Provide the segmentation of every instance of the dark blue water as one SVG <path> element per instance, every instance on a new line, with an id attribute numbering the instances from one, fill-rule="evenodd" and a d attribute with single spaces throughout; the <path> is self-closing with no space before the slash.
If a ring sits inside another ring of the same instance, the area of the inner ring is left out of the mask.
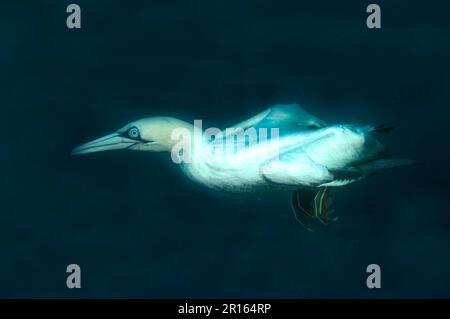
<path id="1" fill-rule="evenodd" d="M 439 2 L 377 1 L 382 7 L 382 30 L 369 30 L 365 25 L 367 1 L 217 1 L 205 0 L 189 1 L 77 1 L 82 11 L 82 30 L 68 30 L 65 25 L 68 1 L 2 1 L 0 8 L 0 112 L 2 128 L 0 196 L 0 297 L 446 297 L 450 297 L 450 154 L 448 150 L 450 83 L 448 7 Z M 129 152 L 101 153 L 83 157 L 70 157 L 71 148 L 112 131 L 133 120 L 150 115 L 169 115 L 188 120 L 203 119 L 206 125 L 226 126 L 251 116 L 274 103 L 298 103 L 329 123 L 394 124 L 398 129 L 382 138 L 393 156 L 421 160 L 420 165 L 392 170 L 335 191 L 336 213 L 341 217 L 337 223 L 312 234 L 305 231 L 295 220 L 289 208 L 289 193 L 232 196 L 208 191 L 186 179 L 166 154 Z M 66 289 L 66 266 L 72 262 L 82 266 L 82 289 Z M 375 262 L 382 268 L 382 289 L 366 289 L 366 267 Z"/>

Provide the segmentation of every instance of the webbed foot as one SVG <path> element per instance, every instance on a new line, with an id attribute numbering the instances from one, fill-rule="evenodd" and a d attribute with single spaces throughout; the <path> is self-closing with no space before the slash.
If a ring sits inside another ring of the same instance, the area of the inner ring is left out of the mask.
<path id="1" fill-rule="evenodd" d="M 332 213 L 335 212 L 331 208 L 333 197 L 331 190 L 332 189 L 328 187 L 324 187 L 319 190 L 314 198 L 314 207 L 315 217 L 320 220 L 323 224 L 327 225 L 333 222 L 337 221 L 338 217 L 331 217 Z"/>
<path id="2" fill-rule="evenodd" d="M 331 187 L 324 187 L 317 190 L 302 189 L 293 191 L 291 200 L 293 212 L 297 220 L 306 228 L 310 231 L 313 231 L 311 222 L 315 219 L 317 219 L 322 223 L 326 225 L 336 221 L 338 217 L 331 217 L 333 211 L 331 208 L 333 195 L 332 197 Z"/>

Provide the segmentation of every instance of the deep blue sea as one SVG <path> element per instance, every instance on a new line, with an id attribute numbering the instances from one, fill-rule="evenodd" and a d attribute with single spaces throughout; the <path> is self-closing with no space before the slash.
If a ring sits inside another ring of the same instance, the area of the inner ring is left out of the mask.
<path id="1" fill-rule="evenodd" d="M 2 1 L 0 5 L 0 116 L 2 133 L 0 155 L 0 297 L 127 298 L 221 297 L 288 298 L 363 298 L 450 297 L 450 153 L 449 149 L 450 53 L 448 6 L 442 1 L 371 1 L 380 4 L 382 29 L 366 28 L 368 1 L 282 0 L 265 1 L 167 0 L 97 1 L 93 0 Z M 73 147 L 111 132 L 138 118 L 164 114 L 186 120 L 203 119 L 206 126 L 227 127 L 278 103 L 298 103 L 328 123 L 383 124 L 396 126 L 394 131 L 381 137 L 393 157 L 416 159 L 420 164 L 391 170 L 336 190 L 334 206 L 340 221 L 311 234 L 297 223 L 290 209 L 290 192 L 233 195 L 210 191 L 188 180 L 166 154 L 141 152 L 107 152 L 75 157 L 69 155 Z M 73 1 L 81 6 L 81 29 L 66 28 L 66 6 Z M 81 266 L 82 289 L 66 288 L 66 265 L 74 263 Z M 381 289 L 366 288 L 366 266 L 374 263 L 381 266 Z"/>

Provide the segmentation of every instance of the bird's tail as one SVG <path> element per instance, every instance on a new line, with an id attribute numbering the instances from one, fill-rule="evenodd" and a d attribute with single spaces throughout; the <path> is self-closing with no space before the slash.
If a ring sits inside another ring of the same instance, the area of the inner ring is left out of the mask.
<path id="1" fill-rule="evenodd" d="M 328 169 L 330 173 L 332 173 L 334 177 L 334 180 L 330 182 L 319 185 L 321 186 L 340 186 L 348 184 L 354 182 L 383 170 L 400 166 L 409 165 L 417 163 L 416 161 L 405 159 L 379 159 L 364 164 L 353 167 L 342 169 Z"/>
<path id="2" fill-rule="evenodd" d="M 359 166 L 357 167 L 363 171 L 364 175 L 371 175 L 381 170 L 383 170 L 396 167 L 401 166 L 416 164 L 417 164 L 417 161 L 406 159 L 378 159 L 380 160 L 375 160 L 365 164 Z"/>
<path id="3" fill-rule="evenodd" d="M 362 131 L 365 133 L 370 133 L 374 132 L 375 133 L 389 133 L 396 128 L 394 127 L 396 126 L 390 126 L 382 124 L 380 125 L 370 125 L 364 126 L 362 127 Z"/>

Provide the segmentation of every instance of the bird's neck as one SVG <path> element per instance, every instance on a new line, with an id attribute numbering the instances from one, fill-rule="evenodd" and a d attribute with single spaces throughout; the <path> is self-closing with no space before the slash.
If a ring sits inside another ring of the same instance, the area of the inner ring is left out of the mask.
<path id="1" fill-rule="evenodd" d="M 172 118 L 169 120 L 168 129 L 170 142 L 165 144 L 169 145 L 166 150 L 170 152 L 173 163 L 188 165 L 193 164 L 203 164 L 203 151 L 205 147 L 209 147 L 205 143 L 205 139 L 201 125 L 202 124 L 195 121 L 191 124 L 177 119 Z"/>
<path id="2" fill-rule="evenodd" d="M 184 121 L 174 118 L 165 118 L 165 122 L 160 131 L 161 136 L 162 136 L 158 143 L 164 147 L 164 151 L 171 152 L 178 148 L 184 148 L 191 144 L 191 141 L 193 141 L 194 135 L 194 125 Z"/>

